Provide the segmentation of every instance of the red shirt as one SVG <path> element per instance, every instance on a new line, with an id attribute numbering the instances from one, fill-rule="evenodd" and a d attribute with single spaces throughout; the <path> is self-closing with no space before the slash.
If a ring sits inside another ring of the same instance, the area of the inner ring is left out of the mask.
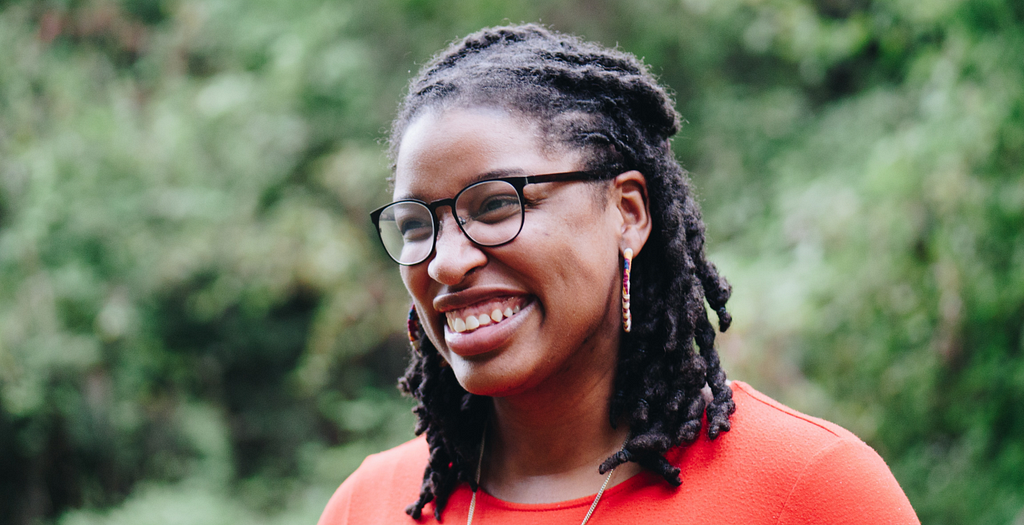
<path id="1" fill-rule="evenodd" d="M 674 487 L 646 471 L 606 490 L 589 523 L 593 525 L 644 523 L 669 524 L 920 524 L 911 506 L 883 460 L 870 447 L 847 430 L 826 421 L 801 414 L 770 399 L 743 382 L 731 383 L 736 407 L 731 429 L 712 442 L 704 435 L 692 445 L 671 450 L 666 457 L 681 470 L 682 486 Z M 345 481 L 330 500 L 318 525 L 435 523 L 432 504 L 426 505 L 420 523 L 404 513 L 405 507 L 417 499 L 429 450 L 422 436 L 390 450 L 367 457 L 357 471 Z M 570 524 L 581 522 L 593 500 L 593 496 L 558 503 L 538 504 L 509 503 L 495 498 L 480 489 L 473 521 L 477 525 Z M 448 525 L 465 523 L 472 491 L 464 482 L 455 489 L 441 517 Z"/>

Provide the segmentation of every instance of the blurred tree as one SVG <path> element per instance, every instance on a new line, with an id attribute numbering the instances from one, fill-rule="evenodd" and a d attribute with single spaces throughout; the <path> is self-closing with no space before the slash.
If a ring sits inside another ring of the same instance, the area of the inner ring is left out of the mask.
<path id="1" fill-rule="evenodd" d="M 702 92 L 693 111 L 696 167 L 710 200 L 709 227 L 725 241 L 723 251 L 737 289 L 739 329 L 725 344 L 749 371 L 758 370 L 770 390 L 793 405 L 840 422 L 868 440 L 887 458 L 925 523 L 1008 523 L 1024 519 L 1024 428 L 1019 419 L 1024 398 L 1024 167 L 1024 6 L 1015 2 L 877 2 L 836 10 L 838 3 L 779 2 L 752 4 L 750 23 L 744 28 L 730 63 L 756 63 L 738 78 L 724 67 L 724 90 Z M 769 65 L 771 73 L 746 76 Z M 756 290 L 754 304 L 741 296 Z M 758 53 L 772 56 L 767 60 L 751 60 Z"/>
<path id="2" fill-rule="evenodd" d="M 223 490 L 239 480 L 286 479 L 302 474 L 302 452 L 356 441 L 380 446 L 412 435 L 408 405 L 391 394 L 405 351 L 400 338 L 389 335 L 399 322 L 402 301 L 396 278 L 371 244 L 364 218 L 369 203 L 383 199 L 385 169 L 376 144 L 376 125 L 358 127 L 365 113 L 359 102 L 374 93 L 372 74 L 355 83 L 350 75 L 370 71 L 360 43 L 339 37 L 349 17 L 346 6 L 265 5 L 250 12 L 248 3 L 190 4 L 86 2 L 67 5 L 28 2 L 6 6 L 0 17 L 0 131 L 0 229 L 0 443 L 4 447 L 0 467 L 0 522 L 26 523 L 74 508 L 113 505 L 134 491 L 139 481 L 172 482 L 199 478 Z M 261 504 L 279 506 L 289 493 L 267 494 Z"/>
<path id="3" fill-rule="evenodd" d="M 874 445 L 888 461 L 925 523 L 1024 523 L 1024 358 L 1024 88 L 1024 5 L 1014 0 L 511 0 L 248 1 L 234 0 L 15 0 L 0 3 L 0 303 L 0 523 L 162 523 L 180 514 L 197 523 L 314 521 L 334 486 L 365 456 L 411 436 L 411 416 L 392 386 L 406 359 L 401 327 L 406 298 L 394 269 L 376 246 L 365 213 L 389 198 L 380 141 L 411 72 L 448 41 L 489 24 L 537 20 L 641 55 L 678 95 L 680 112 L 690 121 L 674 145 L 702 193 L 714 258 L 734 284 L 735 327 L 720 340 L 727 370 L 799 409 L 843 424 Z"/>

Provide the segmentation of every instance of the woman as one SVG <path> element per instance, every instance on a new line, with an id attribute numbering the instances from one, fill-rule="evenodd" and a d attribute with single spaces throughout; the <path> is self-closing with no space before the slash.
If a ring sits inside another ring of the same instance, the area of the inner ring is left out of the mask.
<path id="1" fill-rule="evenodd" d="M 400 387 L 417 400 L 418 439 L 368 458 L 333 496 L 319 523 L 518 523 L 917 523 L 913 510 L 882 460 L 859 439 L 835 425 L 794 412 L 738 382 L 728 383 L 714 348 L 715 330 L 704 309 L 707 301 L 724 332 L 731 320 L 725 307 L 731 288 L 704 255 L 704 226 L 686 177 L 668 145 L 680 124 L 671 99 L 636 58 L 531 25 L 485 29 L 456 43 L 430 62 L 414 80 L 391 133 L 395 202 L 375 211 L 372 218 L 414 301 L 408 324 L 414 352 Z"/>

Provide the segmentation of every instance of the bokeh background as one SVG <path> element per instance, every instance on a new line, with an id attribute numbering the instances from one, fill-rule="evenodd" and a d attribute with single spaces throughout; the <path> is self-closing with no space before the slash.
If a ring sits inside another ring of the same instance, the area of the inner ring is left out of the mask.
<path id="1" fill-rule="evenodd" d="M 734 327 L 719 340 L 726 370 L 789 405 L 851 429 L 881 452 L 925 524 L 1024 524 L 1024 1 L 1008 0 L 0 0 L 0 524 L 313 524 L 333 490 L 366 456 L 412 437 L 411 405 L 393 387 L 407 360 L 402 323 L 408 302 L 396 270 L 376 244 L 366 213 L 389 200 L 382 140 L 410 75 L 448 42 L 486 25 L 532 20 L 633 52 L 675 91 L 686 124 L 673 147 L 694 178 L 708 223 L 711 256 L 734 285 Z"/>

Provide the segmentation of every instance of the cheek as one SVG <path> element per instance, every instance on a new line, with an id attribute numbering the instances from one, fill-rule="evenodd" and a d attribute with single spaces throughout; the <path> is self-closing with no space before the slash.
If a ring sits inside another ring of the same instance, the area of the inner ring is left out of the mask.
<path id="1" fill-rule="evenodd" d="M 431 315 L 433 311 L 432 306 L 432 301 L 429 295 L 429 278 L 424 268 L 422 269 L 418 267 L 401 267 L 400 273 L 404 284 L 407 290 L 417 307 L 421 316 L 421 325 L 427 328 L 426 323 L 427 319 L 422 318 L 422 315 Z"/>
<path id="2" fill-rule="evenodd" d="M 433 308 L 433 299 L 432 282 L 426 269 L 426 262 L 413 267 L 403 266 L 400 270 L 401 277 L 415 305 L 419 315 L 420 326 L 437 350 L 446 361 L 451 361 L 450 356 L 444 342 L 444 328 Z"/>
<path id="3" fill-rule="evenodd" d="M 434 282 L 430 277 L 428 271 L 429 260 L 413 266 L 400 266 L 400 275 L 407 290 L 414 298 L 423 297 L 431 293 Z"/>
<path id="4" fill-rule="evenodd" d="M 552 294 L 547 297 L 548 301 L 574 315 L 600 315 L 619 280 L 619 267 L 617 238 L 603 228 L 599 218 L 589 217 L 589 223 L 584 222 L 585 226 L 550 239 L 546 244 L 547 250 L 542 259 L 548 263 L 535 266 Z"/>
<path id="5" fill-rule="evenodd" d="M 410 296 L 416 299 L 417 295 L 416 291 L 418 287 L 418 281 L 419 279 L 414 270 L 402 265 L 400 268 L 400 276 Z"/>

